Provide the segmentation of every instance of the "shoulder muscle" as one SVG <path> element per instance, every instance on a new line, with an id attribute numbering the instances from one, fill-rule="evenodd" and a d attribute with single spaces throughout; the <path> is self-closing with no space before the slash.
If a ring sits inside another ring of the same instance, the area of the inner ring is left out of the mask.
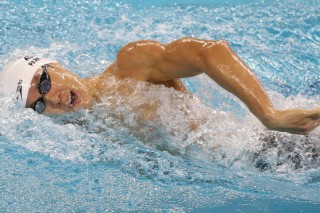
<path id="1" fill-rule="evenodd" d="M 158 42 L 150 40 L 141 40 L 143 41 L 138 41 L 130 43 L 126 45 L 120 49 L 117 55 L 116 61 L 117 71 L 116 75 L 122 78 L 130 77 L 135 79 L 144 81 L 148 81 L 151 72 L 155 70 L 158 62 L 161 58 L 163 53 L 165 49 L 164 45 Z"/>

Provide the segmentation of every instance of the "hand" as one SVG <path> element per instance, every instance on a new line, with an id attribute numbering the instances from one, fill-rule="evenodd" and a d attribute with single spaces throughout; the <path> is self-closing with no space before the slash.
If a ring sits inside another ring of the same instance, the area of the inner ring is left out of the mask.
<path id="1" fill-rule="evenodd" d="M 303 110 L 295 109 L 293 110 L 275 111 L 271 118 L 265 125 L 269 128 L 273 130 L 282 131 L 291 133 L 296 134 L 307 134 L 311 131 L 313 130 L 320 125 L 320 109 L 310 110 Z"/>

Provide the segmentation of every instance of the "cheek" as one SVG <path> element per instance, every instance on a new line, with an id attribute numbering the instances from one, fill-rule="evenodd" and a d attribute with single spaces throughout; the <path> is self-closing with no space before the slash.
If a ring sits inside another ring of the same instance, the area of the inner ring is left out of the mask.
<path id="1" fill-rule="evenodd" d="M 29 107 L 41 96 L 37 88 L 37 87 L 32 86 L 29 90 L 26 104 L 26 107 Z"/>

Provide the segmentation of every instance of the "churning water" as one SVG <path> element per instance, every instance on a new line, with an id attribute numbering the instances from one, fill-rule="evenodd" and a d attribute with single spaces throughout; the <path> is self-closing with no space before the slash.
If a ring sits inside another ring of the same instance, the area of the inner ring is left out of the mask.
<path id="1" fill-rule="evenodd" d="M 105 87 L 111 89 L 126 83 L 131 89 L 128 97 L 115 92 L 112 96 L 107 96 L 91 110 L 82 110 L 73 114 L 48 117 L 20 107 L 11 97 L 0 97 L 0 210 L 10 212 L 108 212 L 112 211 L 171 212 L 280 212 L 315 212 L 320 202 L 320 131 L 316 130 L 309 136 L 290 135 L 266 130 L 241 102 L 221 89 L 205 75 L 183 80 L 191 93 L 186 95 L 161 86 L 152 86 L 127 80 L 119 82 L 113 81 Z M 255 72 L 268 91 L 275 106 L 282 109 L 295 107 L 304 108 L 319 107 L 319 57 L 320 31 L 319 0 L 307 1 L 227 1 L 223 2 L 195 1 L 159 1 L 155 2 L 129 1 L 116 2 L 108 1 L 73 1 L 67 2 L 26 0 L 22 1 L 0 1 L 0 68 L 11 60 L 26 54 L 56 59 L 69 69 L 83 77 L 102 72 L 114 59 L 117 52 L 121 46 L 131 41 L 143 39 L 154 39 L 164 43 L 186 36 L 192 36 L 207 39 L 227 39 L 232 47 Z M 153 106 L 155 110 L 144 112 L 145 106 Z"/>

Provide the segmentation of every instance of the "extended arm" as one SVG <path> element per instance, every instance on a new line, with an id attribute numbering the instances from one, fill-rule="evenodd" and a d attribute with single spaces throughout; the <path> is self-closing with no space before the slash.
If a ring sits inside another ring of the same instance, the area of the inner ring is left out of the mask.
<path id="1" fill-rule="evenodd" d="M 274 130 L 284 131 L 299 134 L 306 134 L 319 125 L 320 113 L 320 109 L 312 110 L 298 110 L 300 109 L 280 111 L 274 108 L 265 91 L 252 71 L 229 46 L 227 42 L 223 41 L 218 41 L 202 40 L 191 38 L 185 38 L 173 42 L 167 45 L 163 45 L 157 42 L 151 41 L 141 41 L 129 44 L 120 50 L 114 66 L 116 67 L 115 72 L 119 77 L 129 77 L 144 81 L 154 82 L 165 81 L 193 76 L 204 72 L 212 79 L 225 89 L 235 95 L 246 104 L 250 111 L 267 127 Z"/>

